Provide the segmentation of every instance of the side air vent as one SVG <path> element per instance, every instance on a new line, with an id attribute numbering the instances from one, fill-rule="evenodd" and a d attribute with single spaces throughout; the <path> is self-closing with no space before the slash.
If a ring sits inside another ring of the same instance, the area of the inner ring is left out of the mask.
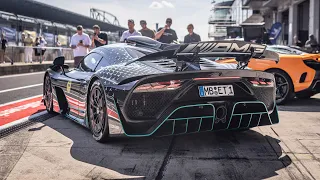
<path id="1" fill-rule="evenodd" d="M 315 70 L 320 70 L 320 62 L 318 62 L 314 60 L 304 60 L 304 63 L 309 67 Z"/>
<path id="2" fill-rule="evenodd" d="M 160 66 L 162 68 L 171 69 L 169 70 L 174 70 L 176 67 L 176 63 L 172 60 L 159 60 L 155 61 L 149 61 L 147 62 L 156 66 Z"/>
<path id="3" fill-rule="evenodd" d="M 305 82 L 307 74 L 307 72 L 304 72 L 301 76 L 299 82 L 300 83 L 301 83 Z"/>
<path id="4" fill-rule="evenodd" d="M 216 67 L 216 65 L 212 62 L 210 60 L 206 60 L 202 59 L 199 61 L 200 66 L 203 67 Z"/>

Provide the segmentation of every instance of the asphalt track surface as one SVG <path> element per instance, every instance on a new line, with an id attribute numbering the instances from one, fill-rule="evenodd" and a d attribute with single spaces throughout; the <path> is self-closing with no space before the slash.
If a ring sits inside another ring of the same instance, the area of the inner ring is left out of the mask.
<path id="1" fill-rule="evenodd" d="M 43 82 L 43 78 L 44 72 L 39 72 L 35 73 L 32 73 L 15 75 L 7 76 L 0 76 L 0 104 L 2 104 L 26 98 L 41 94 L 42 92 L 42 86 L 38 84 L 44 83 Z M 21 88 L 23 89 L 14 90 L 6 92 L 1 92 L 12 89 L 16 89 L 17 88 Z M 36 86 L 27 88 L 23 88 L 31 85 L 38 85 Z"/>
<path id="2" fill-rule="evenodd" d="M 60 115 L 49 116 L 42 108 L 33 107 L 35 111 L 31 117 L 23 118 L 29 123 L 24 126 L 14 128 L 0 136 L 0 179 L 64 179 L 166 179 L 170 180 L 177 179 L 241 179 L 245 180 L 250 179 L 320 179 L 320 94 L 308 100 L 296 100 L 285 106 L 279 106 L 280 123 L 276 125 L 254 128 L 245 132 L 228 132 L 195 134 L 157 138 L 119 138 L 105 144 L 98 143 L 94 141 L 89 130 Z M 12 84 L 2 88 L 2 82 L 9 82 L 0 77 L 1 91 L 8 89 L 31 85 L 30 83 L 23 84 L 28 80 L 32 79 L 32 83 L 37 84 L 42 82 L 42 74 L 24 76 L 20 80 L 10 79 Z M 11 100 L 2 100 L 3 95 L 15 97 L 15 100 L 21 99 L 41 94 L 41 85 L 39 89 L 28 88 L 0 94 L 1 104 L 9 102 Z M 20 109 L 27 104 L 39 102 L 37 97 L 19 103 Z M 30 95 L 22 93 L 30 91 Z M 16 113 L 21 114 L 21 110 Z"/>

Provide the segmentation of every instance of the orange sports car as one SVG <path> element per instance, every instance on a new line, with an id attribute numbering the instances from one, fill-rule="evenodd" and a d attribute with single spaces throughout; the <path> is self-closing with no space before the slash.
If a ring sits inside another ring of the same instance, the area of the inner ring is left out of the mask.
<path id="1" fill-rule="evenodd" d="M 300 51 L 296 49 L 290 53 L 290 47 L 285 47 L 289 49 L 278 48 L 281 46 L 268 46 L 267 49 L 279 53 L 280 61 L 276 65 L 275 61 L 269 60 L 259 61 L 253 58 L 249 61 L 248 67 L 254 70 L 259 70 L 273 73 L 275 75 L 275 79 L 277 88 L 277 92 L 276 96 L 277 104 L 283 104 L 296 96 L 298 98 L 309 98 L 314 95 L 320 92 L 320 54 L 310 54 Z M 236 63 L 235 59 L 229 58 L 231 59 L 224 59 L 218 60 L 215 62 L 224 63 Z"/>

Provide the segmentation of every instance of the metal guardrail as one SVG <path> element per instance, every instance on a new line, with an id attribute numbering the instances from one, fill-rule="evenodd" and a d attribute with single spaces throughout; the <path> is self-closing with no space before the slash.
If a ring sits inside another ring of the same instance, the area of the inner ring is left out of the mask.
<path id="1" fill-rule="evenodd" d="M 4 63 L 3 62 L 4 59 L 5 63 L 11 63 L 11 65 L 18 62 L 25 62 L 30 63 L 31 61 L 34 63 L 41 63 L 44 61 L 53 61 L 56 57 L 61 56 L 65 56 L 66 59 L 73 59 L 73 51 L 71 48 L 53 47 L 41 47 L 21 46 L 8 46 L 4 54 L 0 53 L 0 63 Z M 44 52 L 42 51 L 45 50 Z"/>

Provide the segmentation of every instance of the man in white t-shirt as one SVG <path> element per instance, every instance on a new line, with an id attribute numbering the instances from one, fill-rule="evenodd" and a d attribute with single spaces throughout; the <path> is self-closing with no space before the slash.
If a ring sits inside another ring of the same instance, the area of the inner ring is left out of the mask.
<path id="1" fill-rule="evenodd" d="M 85 33 L 83 33 L 83 27 L 80 25 L 78 25 L 77 28 L 77 33 L 72 36 L 71 39 L 71 48 L 73 49 L 74 57 L 74 67 L 77 67 L 83 58 L 85 56 L 88 54 L 90 45 L 91 45 L 91 41 L 89 35 Z"/>
<path id="2" fill-rule="evenodd" d="M 128 21 L 128 30 L 123 32 L 123 33 L 120 39 L 120 42 L 124 42 L 128 37 L 133 36 L 142 36 L 140 32 L 138 32 L 134 29 L 135 23 L 134 25 L 134 20 L 130 19 Z"/>

